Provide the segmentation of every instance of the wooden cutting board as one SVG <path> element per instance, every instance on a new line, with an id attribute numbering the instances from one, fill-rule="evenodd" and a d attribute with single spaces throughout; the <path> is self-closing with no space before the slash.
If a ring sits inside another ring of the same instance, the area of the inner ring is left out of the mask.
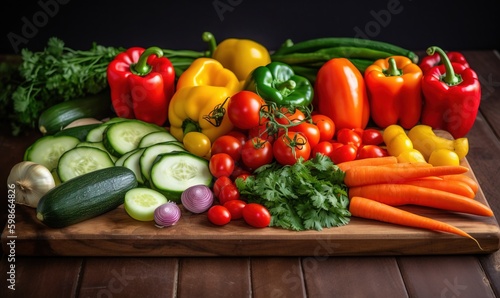
<path id="1" fill-rule="evenodd" d="M 196 215 L 184 210 L 180 221 L 174 226 L 166 228 L 156 228 L 153 222 L 138 222 L 128 216 L 122 206 L 101 216 L 61 229 L 48 228 L 36 219 L 35 209 L 18 205 L 15 214 L 15 234 L 9 234 L 9 226 L 5 227 L 2 234 L 2 248 L 7 255 L 15 242 L 15 255 L 62 256 L 315 256 L 407 255 L 470 254 L 490 253 L 500 249 L 500 231 L 497 219 L 449 212 L 428 208 L 409 206 L 404 208 L 413 212 L 449 223 L 466 231 L 479 241 L 482 250 L 470 239 L 449 234 L 387 224 L 353 217 L 348 225 L 319 231 L 293 231 L 276 228 L 257 229 L 249 226 L 242 220 L 236 220 L 223 227 L 213 226 L 208 220 L 206 214 Z M 489 205 L 481 189 L 475 199 Z M 461 164 L 471 168 L 465 159 Z M 471 169 L 467 174 L 476 179 Z"/>

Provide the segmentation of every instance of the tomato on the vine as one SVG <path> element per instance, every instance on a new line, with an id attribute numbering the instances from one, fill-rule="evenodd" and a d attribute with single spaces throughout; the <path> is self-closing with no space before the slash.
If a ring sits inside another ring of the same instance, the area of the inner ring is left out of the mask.
<path id="1" fill-rule="evenodd" d="M 280 124 L 285 125 L 290 125 L 296 122 L 299 122 L 305 120 L 305 114 L 299 109 L 295 108 L 294 112 L 289 108 L 284 106 L 279 108 L 279 109 L 276 113 L 275 111 L 275 115 L 274 119 Z"/>
<path id="2" fill-rule="evenodd" d="M 261 109 L 265 102 L 257 93 L 249 91 L 244 90 L 232 95 L 227 106 L 227 114 L 232 124 L 236 127 L 242 129 L 249 129 L 253 127 L 258 126 L 260 122 L 260 113 Z"/>
<path id="3" fill-rule="evenodd" d="M 243 209 L 243 217 L 246 223 L 254 227 L 263 228 L 269 226 L 271 219 L 271 215 L 265 206 L 255 203 L 248 203 Z"/>
<path id="4" fill-rule="evenodd" d="M 343 162 L 355 160 L 357 156 L 357 149 L 354 145 L 350 144 L 345 144 L 347 145 L 343 145 L 336 149 L 332 152 L 331 157 L 332 161 L 336 164 L 342 163 Z"/>
<path id="5" fill-rule="evenodd" d="M 211 223 L 221 226 L 227 224 L 231 221 L 231 214 L 229 210 L 225 207 L 221 205 L 215 205 L 211 207 L 210 208 L 207 213 L 208 218 Z"/>
<path id="6" fill-rule="evenodd" d="M 289 132 L 280 136 L 277 139 L 273 144 L 273 153 L 275 158 L 280 164 L 285 165 L 291 165 L 295 164 L 297 160 L 301 157 L 305 160 L 309 159 L 311 152 L 311 147 L 306 137 L 302 133 L 298 132 Z"/>
<path id="7" fill-rule="evenodd" d="M 235 163 L 234 161 L 229 154 L 225 153 L 216 153 L 218 154 L 214 154 L 210 157 L 209 164 L 209 169 L 211 173 L 214 177 L 218 178 L 222 176 L 230 176 L 232 173 L 234 169 Z"/>
<path id="8" fill-rule="evenodd" d="M 300 125 L 293 126 L 288 129 L 288 131 L 296 132 L 300 132 L 301 133 L 306 137 L 311 148 L 313 148 L 319 143 L 320 139 L 320 131 L 318 127 L 314 124 L 306 121 L 299 124 Z"/>
<path id="9" fill-rule="evenodd" d="M 242 143 L 235 137 L 230 135 L 224 135 L 219 137 L 212 143 L 211 152 L 212 155 L 220 153 L 225 153 L 229 155 L 236 162 L 240 160 Z"/>
<path id="10" fill-rule="evenodd" d="M 272 146 L 270 142 L 258 137 L 253 137 L 246 142 L 241 151 L 241 160 L 245 166 L 251 169 L 255 169 L 263 165 L 271 163 L 273 159 L 273 151 Z"/>
<path id="11" fill-rule="evenodd" d="M 376 145 L 362 145 L 358 150 L 357 155 L 357 159 L 380 157 L 388 156 L 388 152 L 384 149 Z"/>
<path id="12" fill-rule="evenodd" d="M 312 122 L 317 126 L 320 132 L 320 141 L 327 141 L 332 139 L 334 135 L 335 131 L 335 125 L 332 119 L 329 117 L 325 115 L 319 114 L 314 114 L 311 118 Z"/>

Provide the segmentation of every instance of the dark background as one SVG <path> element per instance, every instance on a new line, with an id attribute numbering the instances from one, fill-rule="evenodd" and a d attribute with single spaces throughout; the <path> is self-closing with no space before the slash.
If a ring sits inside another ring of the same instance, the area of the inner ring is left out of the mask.
<path id="1" fill-rule="evenodd" d="M 248 38 L 258 41 L 271 50 L 276 48 L 289 37 L 296 42 L 307 39 L 330 36 L 360 37 L 389 42 L 413 50 L 422 50 L 431 45 L 437 45 L 446 50 L 479 50 L 500 49 L 500 34 L 498 30 L 500 11 L 494 1 L 385 0 L 381 1 L 326 1 L 310 0 L 306 1 L 220 0 L 192 1 L 135 1 L 53 0 L 33 0 L 29 1 L 10 1 L 8 6 L 4 3 L 0 16 L 0 54 L 18 54 L 23 47 L 38 51 L 43 49 L 49 37 L 56 36 L 65 41 L 66 45 L 75 49 L 89 49 L 93 42 L 108 46 L 159 46 L 164 48 L 205 50 L 206 46 L 201 39 L 202 31 L 211 31 L 219 41 L 229 37 Z"/>

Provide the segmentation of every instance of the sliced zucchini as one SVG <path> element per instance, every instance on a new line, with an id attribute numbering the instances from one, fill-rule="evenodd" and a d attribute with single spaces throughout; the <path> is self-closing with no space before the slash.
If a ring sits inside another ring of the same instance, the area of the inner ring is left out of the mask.
<path id="1" fill-rule="evenodd" d="M 124 160 L 123 165 L 124 166 L 132 170 L 134 173 L 139 184 L 144 184 L 144 179 L 141 172 L 140 161 L 141 156 L 145 149 L 146 148 L 137 148 Z"/>
<path id="2" fill-rule="evenodd" d="M 150 174 L 152 165 L 158 155 L 175 151 L 186 151 L 183 146 L 179 145 L 175 140 L 174 142 L 169 142 L 161 143 L 147 147 L 140 158 L 140 167 L 142 175 L 145 180 L 150 180 Z"/>
<path id="3" fill-rule="evenodd" d="M 113 155 L 118 157 L 137 148 L 141 139 L 148 134 L 157 131 L 164 131 L 164 129 L 156 125 L 137 120 L 128 120 L 109 125 L 104 132 L 103 137 L 103 142 L 107 150 Z"/>
<path id="4" fill-rule="evenodd" d="M 72 178 L 104 168 L 113 167 L 114 163 L 107 152 L 93 147 L 76 147 L 66 152 L 60 157 L 57 172 L 60 179 L 63 182 L 67 181 Z"/>
<path id="5" fill-rule="evenodd" d="M 176 138 L 167 131 L 156 131 L 146 135 L 141 139 L 139 144 L 138 146 L 139 148 L 143 148 L 160 143 L 162 143 L 172 141 L 178 142 Z"/>
<path id="6" fill-rule="evenodd" d="M 40 164 L 44 166 L 50 170 L 57 168 L 58 162 L 61 156 L 67 151 L 73 148 L 80 142 L 78 138 L 71 136 L 58 136 L 48 135 L 40 138 L 33 143 L 25 152 L 24 156 L 24 160 L 34 162 Z"/>
<path id="7" fill-rule="evenodd" d="M 180 203 L 180 198 L 183 191 L 189 187 L 196 185 L 204 185 L 211 186 L 212 182 L 212 174 L 210 173 L 208 160 L 197 156 L 186 151 L 187 152 L 173 152 L 161 154 L 157 157 L 151 168 L 150 186 L 164 194 L 170 200 Z"/>

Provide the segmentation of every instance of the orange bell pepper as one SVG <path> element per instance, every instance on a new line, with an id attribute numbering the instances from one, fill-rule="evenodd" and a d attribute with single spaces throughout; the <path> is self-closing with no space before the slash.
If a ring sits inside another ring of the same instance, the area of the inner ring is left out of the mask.
<path id="1" fill-rule="evenodd" d="M 370 114 L 369 104 L 364 79 L 360 71 L 346 58 L 333 58 L 325 63 L 318 71 L 315 83 L 315 98 L 314 103 L 315 107 L 319 113 L 330 117 L 334 122 L 337 131 L 343 128 L 365 128 L 368 122 Z"/>
<path id="2" fill-rule="evenodd" d="M 368 94 L 372 119 L 377 126 L 384 128 L 393 124 L 398 124 L 406 129 L 410 129 L 418 123 L 421 115 L 423 98 L 421 89 L 422 71 L 418 65 L 413 63 L 409 58 L 402 56 L 392 56 L 387 58 L 377 60 L 365 70 L 364 76 Z"/>

